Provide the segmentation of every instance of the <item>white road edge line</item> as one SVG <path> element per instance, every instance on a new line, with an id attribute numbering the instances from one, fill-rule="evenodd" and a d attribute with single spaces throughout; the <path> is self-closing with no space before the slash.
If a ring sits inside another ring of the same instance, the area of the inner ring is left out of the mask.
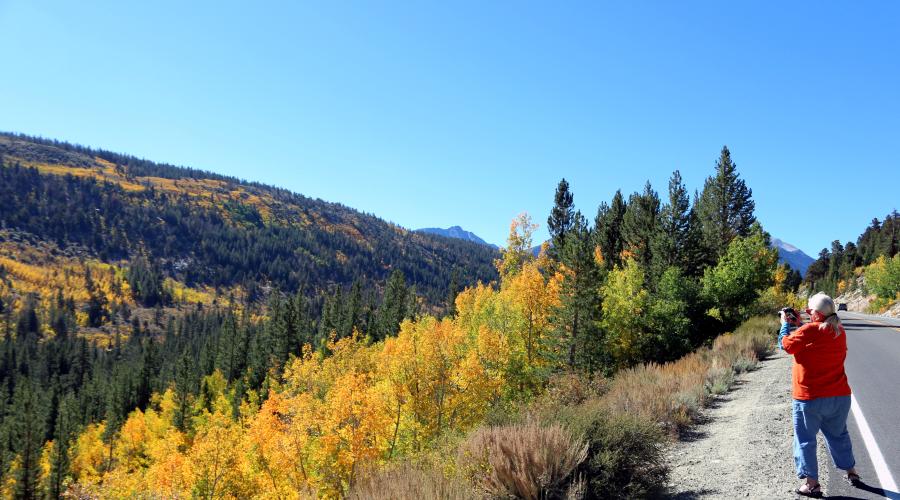
<path id="1" fill-rule="evenodd" d="M 854 395 L 851 393 L 851 409 L 874 467 L 882 489 L 887 491 L 896 492 L 898 491 L 895 481 L 889 470 L 882 454 L 868 425 L 860 407 Z"/>

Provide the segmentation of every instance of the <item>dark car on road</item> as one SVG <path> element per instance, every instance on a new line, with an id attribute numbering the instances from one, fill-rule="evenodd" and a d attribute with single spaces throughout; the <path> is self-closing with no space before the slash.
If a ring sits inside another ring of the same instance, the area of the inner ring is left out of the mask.
<path id="1" fill-rule="evenodd" d="M 838 311 L 847 311 L 847 307 L 846 303 L 839 303 L 838 306 Z"/>

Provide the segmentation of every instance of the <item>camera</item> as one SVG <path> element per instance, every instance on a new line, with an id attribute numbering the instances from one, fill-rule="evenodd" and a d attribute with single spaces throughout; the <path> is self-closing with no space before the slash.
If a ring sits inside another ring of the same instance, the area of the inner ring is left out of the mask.
<path id="1" fill-rule="evenodd" d="M 799 322 L 799 315 L 796 310 L 790 307 L 785 307 L 778 311 L 779 317 L 783 311 L 788 322 L 793 324 Z"/>

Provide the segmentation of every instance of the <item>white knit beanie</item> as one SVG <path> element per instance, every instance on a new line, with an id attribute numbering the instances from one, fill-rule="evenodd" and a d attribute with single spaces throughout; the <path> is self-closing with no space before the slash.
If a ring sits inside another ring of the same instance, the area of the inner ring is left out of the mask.
<path id="1" fill-rule="evenodd" d="M 819 327 L 823 331 L 830 327 L 833 330 L 835 338 L 843 333 L 842 322 L 836 313 L 833 299 L 824 293 L 820 292 L 809 298 L 808 307 L 812 310 L 818 311 L 826 317 Z"/>
<path id="2" fill-rule="evenodd" d="M 808 307 L 812 310 L 817 311 L 828 317 L 835 312 L 834 300 L 829 296 L 822 292 L 819 292 L 808 299 Z"/>

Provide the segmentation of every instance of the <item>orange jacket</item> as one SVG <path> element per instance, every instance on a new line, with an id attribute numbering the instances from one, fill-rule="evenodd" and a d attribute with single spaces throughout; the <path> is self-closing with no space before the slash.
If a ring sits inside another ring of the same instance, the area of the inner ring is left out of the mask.
<path id="1" fill-rule="evenodd" d="M 792 370 L 792 395 L 794 400 L 810 400 L 824 397 L 843 396 L 851 395 L 851 391 L 844 368 L 844 363 L 847 351 L 846 333 L 841 327 L 841 334 L 836 336 L 832 327 L 822 330 L 819 322 L 812 322 L 802 326 L 782 339 L 782 346 L 787 353 L 794 355 L 794 362 Z"/>

